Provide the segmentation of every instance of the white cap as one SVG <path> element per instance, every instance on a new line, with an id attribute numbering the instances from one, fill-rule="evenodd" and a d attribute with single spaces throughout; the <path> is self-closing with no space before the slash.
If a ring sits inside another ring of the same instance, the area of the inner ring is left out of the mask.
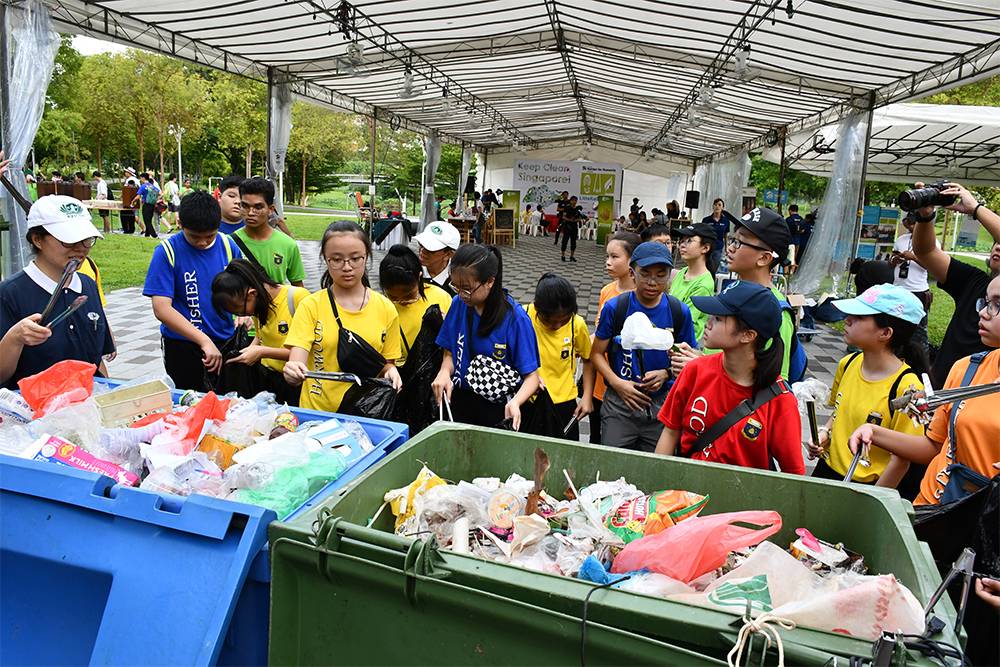
<path id="1" fill-rule="evenodd" d="M 64 195 L 48 195 L 40 198 L 31 206 L 27 218 L 28 228 L 42 226 L 50 234 L 61 242 L 74 244 L 89 238 L 98 237 L 104 239 L 103 235 L 93 224 L 90 212 L 85 208 L 80 200 Z"/>
<path id="2" fill-rule="evenodd" d="M 420 245 L 432 252 L 440 250 L 447 247 L 456 250 L 459 246 L 461 242 L 461 234 L 455 226 L 449 223 L 445 222 L 436 221 L 427 226 L 424 231 L 417 235 L 415 238 Z"/>

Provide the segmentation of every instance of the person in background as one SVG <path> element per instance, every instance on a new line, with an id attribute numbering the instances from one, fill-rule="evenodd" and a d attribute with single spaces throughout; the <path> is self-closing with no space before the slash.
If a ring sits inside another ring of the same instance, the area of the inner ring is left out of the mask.
<path id="1" fill-rule="evenodd" d="M 442 315 L 446 315 L 452 302 L 452 296 L 432 282 L 424 280 L 422 265 L 416 254 L 407 245 L 397 244 L 391 246 L 379 266 L 379 281 L 383 292 L 395 308 L 398 318 L 402 346 L 401 354 L 396 363 L 397 367 L 402 367 L 410 354 L 410 350 L 421 329 L 424 315 L 430 306 L 436 305 L 440 308 Z"/>
<path id="2" fill-rule="evenodd" d="M 681 215 L 679 203 L 677 200 L 672 200 L 667 204 L 667 208 L 666 215 L 668 222 L 678 220 L 681 218 Z"/>
<path id="3" fill-rule="evenodd" d="M 907 232 L 896 239 L 892 252 L 888 259 L 889 264 L 894 267 L 894 284 L 910 291 L 920 300 L 924 310 L 924 315 L 914 334 L 914 341 L 924 349 L 925 353 L 929 351 L 927 332 L 928 315 L 933 298 L 927 278 L 927 273 L 912 250 L 913 244 L 913 231 L 915 224 L 915 212 L 910 212 L 905 215 L 902 223 Z M 939 249 L 941 243 L 935 242 Z"/>
<path id="4" fill-rule="evenodd" d="M 130 234 L 136 233 L 136 205 L 135 200 L 129 202 L 124 200 L 124 190 L 122 202 L 123 208 L 119 216 L 123 234 Z M 124 168 L 123 173 L 124 180 L 122 186 L 134 187 L 138 188 L 140 184 L 134 172 L 131 168 Z"/>
<path id="5" fill-rule="evenodd" d="M 788 207 L 789 215 L 785 220 L 789 230 L 790 236 L 790 244 L 794 247 L 791 259 L 795 262 L 799 252 L 802 224 L 805 220 L 799 214 L 797 205 L 793 204 Z"/>
<path id="6" fill-rule="evenodd" d="M 524 235 L 532 234 L 533 226 L 531 225 L 532 217 L 532 208 L 531 204 L 527 204 L 524 211 L 521 215 L 520 224 Z"/>
<path id="7" fill-rule="evenodd" d="M 665 214 L 657 208 L 651 209 L 652 217 L 651 222 L 655 225 L 668 225 L 668 220 Z"/>
<path id="8" fill-rule="evenodd" d="M 727 285 L 718 296 L 693 297 L 697 309 L 709 314 L 705 329 L 705 344 L 722 353 L 702 356 L 690 362 L 679 375 L 657 417 L 663 426 L 655 451 L 662 455 L 679 455 L 694 459 L 767 470 L 774 459 L 782 473 L 805 474 L 800 441 L 801 425 L 796 398 L 787 384 L 779 381 L 783 345 L 778 332 L 782 317 L 781 308 L 766 287 L 740 280 Z M 750 414 L 743 417 L 699 451 L 694 448 L 698 438 L 743 402 L 753 398 L 762 392 L 774 392 L 773 397 Z"/>
<path id="9" fill-rule="evenodd" d="M 96 181 L 96 199 L 100 201 L 107 201 L 109 193 L 107 183 L 102 177 L 100 171 L 94 171 L 93 176 Z M 98 212 L 103 222 L 103 233 L 107 234 L 111 233 L 110 220 L 110 211 L 107 209 L 98 209 Z"/>
<path id="10" fill-rule="evenodd" d="M 562 222 L 563 230 L 563 239 L 561 249 L 561 261 L 566 262 L 565 252 L 566 254 L 567 243 L 571 246 L 569 262 L 576 262 L 575 253 L 579 231 L 579 226 L 582 221 L 582 215 L 580 209 L 577 205 L 577 196 L 570 197 L 568 206 L 564 206 Z"/>
<path id="11" fill-rule="evenodd" d="M 639 198 L 633 198 L 632 203 L 629 210 L 632 215 L 633 213 L 635 217 L 638 221 L 640 211 L 643 208 L 642 205 L 639 205 Z"/>
<path id="12" fill-rule="evenodd" d="M 181 232 L 160 243 L 154 250 L 142 294 L 151 298 L 154 316 L 161 322 L 161 344 L 165 369 L 179 390 L 208 391 L 205 374 L 216 375 L 221 370 L 222 358 L 219 348 L 235 331 L 232 317 L 219 315 L 210 305 L 212 280 L 235 258 L 243 257 L 233 240 L 217 231 L 220 214 L 218 202 L 205 192 L 194 192 L 183 198 L 179 212 Z"/>
<path id="13" fill-rule="evenodd" d="M 521 425 L 521 406 L 538 390 L 540 361 L 538 346 L 531 320 L 524 309 L 514 301 L 503 287 L 502 258 L 499 249 L 493 245 L 463 245 L 452 258 L 452 276 L 458 295 L 453 301 L 437 338 L 437 344 L 445 350 L 442 365 L 432 387 L 437 404 L 448 399 L 455 422 L 495 428 L 503 420 L 510 419 L 513 430 L 519 430 Z M 474 391 L 468 380 L 468 370 L 476 356 L 483 356 L 499 361 L 515 370 L 521 376 L 521 382 L 514 395 L 503 405 L 492 402 Z"/>
<path id="14" fill-rule="evenodd" d="M 579 420 L 593 412 L 593 388 L 596 374 L 590 361 L 591 341 L 586 323 L 577 313 L 578 306 L 575 289 L 568 280 L 548 272 L 538 280 L 533 303 L 526 308 L 536 334 L 540 359 L 541 389 L 547 390 L 559 416 L 560 424 L 574 424 L 562 437 L 572 441 L 580 441 Z M 578 405 L 575 377 L 577 357 L 583 361 L 582 394 Z"/>
<path id="15" fill-rule="evenodd" d="M 144 237 L 158 238 L 157 230 L 153 222 L 153 217 L 155 205 L 160 197 L 160 193 L 156 188 L 149 174 L 144 172 L 141 176 L 142 182 L 136 195 L 132 202 L 133 207 L 140 205 L 144 224 Z"/>
<path id="16" fill-rule="evenodd" d="M 437 195 L 435 202 L 435 215 L 437 221 L 443 221 L 442 212 L 442 203 L 444 198 L 443 195 Z"/>
<path id="17" fill-rule="evenodd" d="M 167 229 L 167 233 L 170 233 L 176 223 L 177 212 L 180 201 L 180 189 L 176 181 L 177 177 L 175 173 L 170 173 L 163 190 L 163 198 L 167 205 L 167 213 L 166 217 Z"/>
<path id="18" fill-rule="evenodd" d="M 251 366 L 260 364 L 266 390 L 274 393 L 277 401 L 295 407 L 299 405 L 299 389 L 284 381 L 283 370 L 290 354 L 285 342 L 294 314 L 303 300 L 309 296 L 309 291 L 302 287 L 279 284 L 245 259 L 237 258 L 232 260 L 224 270 L 216 275 L 212 282 L 212 305 L 215 310 L 231 315 L 252 317 L 256 334 L 252 343 L 228 363 L 239 363 Z"/>
<path id="19" fill-rule="evenodd" d="M 328 269 L 321 281 L 322 290 L 304 299 L 296 310 L 285 344 L 291 351 L 283 370 L 286 382 L 300 386 L 300 407 L 337 413 L 350 383 L 306 378 L 306 371 L 350 372 L 350 368 L 342 368 L 339 353 L 339 329 L 343 327 L 365 342 L 387 361 L 377 375 L 389 379 L 397 392 L 403 385 L 394 361 L 401 356 L 398 316 L 392 303 L 384 296 L 371 290 L 366 270 L 367 259 L 372 251 L 371 238 L 356 222 L 343 220 L 331 223 L 324 233 L 320 249 Z"/>
<path id="20" fill-rule="evenodd" d="M 219 187 L 219 201 L 221 213 L 221 219 L 219 231 L 224 234 L 231 235 L 244 226 L 240 188 L 246 177 L 233 173 L 223 179 Z"/>
<path id="21" fill-rule="evenodd" d="M 555 202 L 557 209 L 557 224 L 555 234 L 554 245 L 558 245 L 559 241 L 559 235 L 563 228 L 563 219 L 564 209 L 569 206 L 569 191 L 563 191 L 560 199 Z"/>
<path id="22" fill-rule="evenodd" d="M 179 197 L 182 198 L 192 191 L 192 184 L 190 179 L 185 179 L 182 186 L 179 191 Z"/>
<path id="23" fill-rule="evenodd" d="M 721 263 L 722 253 L 728 243 L 730 228 L 730 222 L 728 218 L 723 215 L 724 207 L 724 200 L 716 198 L 712 206 L 713 210 L 712 215 L 704 217 L 701 223 L 711 225 L 715 231 L 716 235 L 713 252 L 709 256 L 706 265 L 710 273 L 716 274 Z"/>
<path id="24" fill-rule="evenodd" d="M 635 281 L 630 267 L 632 254 L 641 241 L 639 236 L 629 231 L 621 230 L 609 237 L 606 246 L 606 269 L 611 281 L 602 288 L 599 298 L 598 311 L 595 327 L 599 326 L 601 313 L 605 303 L 611 299 L 635 290 Z M 601 444 L 601 411 L 605 390 L 607 386 L 602 375 L 596 375 L 593 396 L 593 411 L 590 415 L 590 444 Z"/>
<path id="25" fill-rule="evenodd" d="M 533 236 L 538 236 L 539 230 L 543 235 L 544 237 L 548 237 L 547 226 L 544 216 L 542 204 L 536 204 L 536 210 L 531 215 L 531 221 L 530 223 Z"/>
<path id="26" fill-rule="evenodd" d="M 431 224 L 415 237 L 419 250 L 419 260 L 424 269 L 425 282 L 430 282 L 452 295 L 456 295 L 451 279 L 450 270 L 450 263 L 461 242 L 461 234 L 455 226 L 446 222 Z"/>
<path id="27" fill-rule="evenodd" d="M 93 224 L 90 214 L 77 199 L 60 195 L 47 195 L 32 204 L 28 214 L 26 239 L 35 257 L 22 270 L 0 283 L 0 386 L 14 390 L 19 380 L 44 371 L 59 361 L 74 359 L 94 364 L 98 373 L 107 376 L 102 356 L 113 356 L 115 346 L 96 283 L 88 276 L 77 273 L 57 297 L 49 321 L 67 309 L 79 296 L 88 296 L 86 303 L 63 321 L 50 326 L 41 325 L 40 319 L 57 286 L 70 259 L 86 260 L 92 247 L 102 235 Z"/>
<path id="28" fill-rule="evenodd" d="M 74 176 L 74 183 L 82 184 L 86 182 L 85 175 L 83 171 L 77 171 Z"/>
<path id="29" fill-rule="evenodd" d="M 692 297 L 713 296 L 715 292 L 715 276 L 707 269 L 707 258 L 713 249 L 716 236 L 713 226 L 703 223 L 698 223 L 670 232 L 677 240 L 681 258 L 687 264 L 672 279 L 670 293 L 690 307 L 696 339 L 701 342 L 708 315 L 697 309 Z"/>
<path id="30" fill-rule="evenodd" d="M 813 211 L 806 214 L 802 223 L 799 244 L 797 251 L 796 264 L 801 264 L 810 238 L 813 232 L 816 220 L 816 215 Z"/>
<path id="31" fill-rule="evenodd" d="M 246 224 L 230 236 L 240 246 L 248 260 L 252 257 L 265 271 L 269 277 L 279 285 L 289 282 L 294 286 L 303 287 L 306 274 L 302 261 L 299 248 L 295 241 L 278 229 L 272 228 L 268 222 L 269 216 L 274 209 L 275 188 L 269 180 L 258 177 L 243 180 L 239 187 L 241 202 L 241 211 Z"/>
<path id="32" fill-rule="evenodd" d="M 646 227 L 640 235 L 641 242 L 657 242 L 663 244 L 671 251 L 673 251 L 674 243 L 670 229 L 665 225 L 653 224 Z"/>

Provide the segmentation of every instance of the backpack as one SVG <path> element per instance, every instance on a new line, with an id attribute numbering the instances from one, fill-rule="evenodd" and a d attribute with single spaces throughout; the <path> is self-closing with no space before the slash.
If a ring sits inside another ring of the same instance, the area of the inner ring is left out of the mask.
<path id="1" fill-rule="evenodd" d="M 627 315 L 628 305 L 632 292 L 619 295 L 617 299 L 613 323 L 613 331 L 606 352 L 609 361 L 617 354 L 620 344 L 615 340 L 622 332 Z M 684 322 L 683 311 L 681 301 L 672 295 L 664 294 L 667 298 L 671 313 L 674 331 L 679 331 Z"/>
<path id="2" fill-rule="evenodd" d="M 893 418 L 896 411 L 892 406 L 892 402 L 897 398 L 899 387 L 903 378 L 907 375 L 912 374 L 919 379 L 919 377 L 913 369 L 904 363 L 903 369 L 892 385 L 888 397 L 890 415 L 890 420 Z M 856 358 L 860 356 L 863 352 L 855 352 L 850 357 L 845 365 L 844 369 L 845 373 Z"/>
<path id="3" fill-rule="evenodd" d="M 151 184 L 147 184 L 147 189 L 145 193 L 143 201 L 147 204 L 154 204 L 159 200 L 160 194 L 158 190 Z"/>
<path id="4" fill-rule="evenodd" d="M 798 325 L 795 320 L 794 309 L 788 302 L 782 299 L 777 299 L 783 311 L 786 310 L 790 313 L 794 327 L 791 342 L 791 350 L 789 354 L 789 377 L 785 379 L 791 384 L 802 381 L 804 379 L 808 364 L 808 358 L 803 347 L 798 339 Z"/>

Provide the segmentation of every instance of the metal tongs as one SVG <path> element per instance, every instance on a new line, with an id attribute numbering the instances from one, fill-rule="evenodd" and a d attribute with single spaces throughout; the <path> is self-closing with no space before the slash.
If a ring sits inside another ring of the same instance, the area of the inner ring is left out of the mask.
<path id="1" fill-rule="evenodd" d="M 355 383 L 359 386 L 362 384 L 360 378 L 355 374 L 340 372 L 306 371 L 304 375 L 307 378 L 329 381 L 346 382 L 351 382 Z"/>
<path id="2" fill-rule="evenodd" d="M 1000 392 L 1000 383 L 993 383 L 982 385 L 967 386 L 945 389 L 935 392 L 931 385 L 928 376 L 924 373 L 923 378 L 925 390 L 916 390 L 912 386 L 900 396 L 889 403 L 892 409 L 903 413 L 910 417 L 916 425 L 929 425 L 932 420 L 934 411 L 937 407 L 995 393 Z"/>
<path id="3" fill-rule="evenodd" d="M 442 394 L 442 399 L 439 405 L 439 421 L 445 421 L 445 410 L 447 413 L 447 420 L 454 422 L 454 420 L 450 406 L 450 403 L 446 394 Z"/>
<path id="4" fill-rule="evenodd" d="M 60 279 L 52 293 L 49 301 L 41 315 L 39 322 L 40 326 L 48 326 L 47 321 L 52 310 L 59 295 L 72 279 L 73 275 L 82 264 L 82 260 L 76 259 L 71 259 L 66 265 Z"/>
<path id="5" fill-rule="evenodd" d="M 50 329 L 63 320 L 67 318 L 71 315 L 88 301 L 88 297 L 85 295 L 81 295 L 75 299 L 71 305 L 58 315 L 47 325 Z"/>
<path id="6" fill-rule="evenodd" d="M 957 634 L 962 626 L 974 574 L 973 567 L 976 554 L 971 548 L 965 548 L 953 565 L 949 572 L 931 598 L 924 610 L 924 617 L 929 620 L 932 611 L 937 603 L 954 580 L 961 576 L 964 580 L 961 600 L 954 629 Z"/>

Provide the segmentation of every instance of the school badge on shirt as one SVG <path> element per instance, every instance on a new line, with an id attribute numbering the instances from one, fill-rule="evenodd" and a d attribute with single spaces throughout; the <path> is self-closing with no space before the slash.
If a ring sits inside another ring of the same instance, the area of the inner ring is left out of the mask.
<path id="1" fill-rule="evenodd" d="M 278 329 L 279 333 L 286 336 L 289 330 L 289 325 L 287 321 L 280 321 L 278 324 Z"/>
<path id="2" fill-rule="evenodd" d="M 755 441 L 760 435 L 762 431 L 762 423 L 751 417 L 748 420 L 742 431 L 743 436 L 748 440 Z"/>
<path id="3" fill-rule="evenodd" d="M 493 357 L 499 360 L 503 360 L 506 358 L 507 348 L 506 344 L 495 343 Z"/>
<path id="4" fill-rule="evenodd" d="M 566 347 L 561 350 L 561 359 L 568 359 L 570 352 L 570 348 Z M 569 337 L 564 337 L 563 345 L 568 345 L 572 342 Z"/>
<path id="5" fill-rule="evenodd" d="M 278 253 L 273 253 L 273 261 L 276 266 L 281 266 L 283 262 L 283 256 Z"/>
<path id="6" fill-rule="evenodd" d="M 883 415 L 877 412 L 871 411 L 866 419 L 866 423 L 877 425 L 881 425 L 883 420 Z"/>

